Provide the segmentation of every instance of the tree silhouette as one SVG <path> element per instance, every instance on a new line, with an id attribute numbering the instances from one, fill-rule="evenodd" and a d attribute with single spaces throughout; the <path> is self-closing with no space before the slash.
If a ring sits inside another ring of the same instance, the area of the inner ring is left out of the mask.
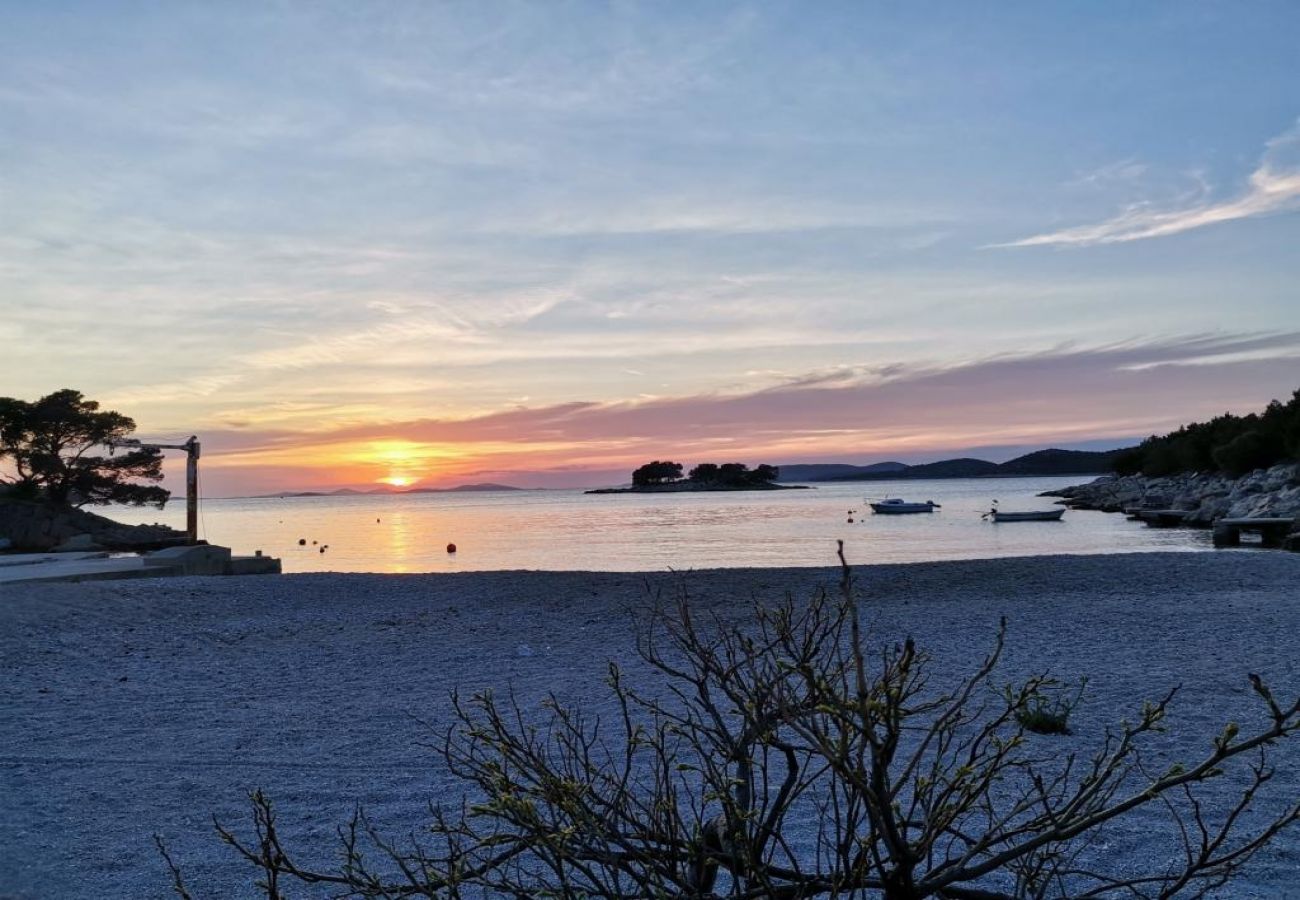
<path id="1" fill-rule="evenodd" d="M 676 480 L 682 477 L 683 464 L 666 461 L 654 461 L 640 467 L 632 473 L 632 483 L 637 486 L 654 485 Z"/>
<path id="2" fill-rule="evenodd" d="M 62 506 L 100 505 L 114 503 L 137 505 L 153 504 L 162 509 L 171 492 L 155 485 L 132 483 L 137 479 L 154 482 L 162 479 L 160 450 L 136 448 L 114 454 L 110 448 L 127 438 L 135 429 L 135 421 L 115 411 L 100 411 L 98 402 L 85 399 L 80 392 L 64 388 L 32 402 L 6 397 L 0 398 L 0 460 L 11 460 L 13 475 L 0 479 L 11 486 L 11 495 Z M 92 452 L 102 449 L 110 451 L 107 456 Z"/>

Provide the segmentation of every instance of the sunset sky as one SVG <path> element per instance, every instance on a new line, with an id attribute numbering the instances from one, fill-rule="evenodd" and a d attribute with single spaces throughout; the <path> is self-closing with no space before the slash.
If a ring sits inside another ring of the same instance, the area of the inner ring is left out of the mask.
<path id="1" fill-rule="evenodd" d="M 145 438 L 201 437 L 205 493 L 216 496 L 304 488 L 501 481 L 524 486 L 609 484 L 650 458 L 758 462 L 925 460 L 976 447 L 995 459 L 1039 446 L 1109 446 L 1223 411 L 1252 412 L 1300 384 L 1300 3 L 1037 3 L 23 3 L 0 0 L 0 395 L 32 399 L 67 386 L 135 418 Z"/>

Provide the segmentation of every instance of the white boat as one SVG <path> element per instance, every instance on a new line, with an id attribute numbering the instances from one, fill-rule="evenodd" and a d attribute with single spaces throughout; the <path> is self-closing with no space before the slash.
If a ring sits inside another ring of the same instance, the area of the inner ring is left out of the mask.
<path id="1" fill-rule="evenodd" d="M 1053 510 L 1031 511 L 1001 511 L 996 506 L 983 516 L 990 519 L 994 522 L 1051 521 L 1060 521 L 1064 513 L 1064 507 Z"/>
<path id="2" fill-rule="evenodd" d="M 874 512 L 880 514 L 897 514 L 930 513 L 941 505 L 928 500 L 924 502 L 909 502 L 899 498 L 891 498 L 868 503 Z"/>

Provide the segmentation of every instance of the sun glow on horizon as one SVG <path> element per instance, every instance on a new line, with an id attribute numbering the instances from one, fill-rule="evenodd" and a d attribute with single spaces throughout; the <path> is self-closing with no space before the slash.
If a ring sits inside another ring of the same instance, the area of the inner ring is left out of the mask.
<path id="1" fill-rule="evenodd" d="M 385 484 L 396 487 L 407 487 L 415 483 L 421 479 L 415 477 L 399 475 L 392 475 L 382 478 L 376 480 L 376 483 Z"/>

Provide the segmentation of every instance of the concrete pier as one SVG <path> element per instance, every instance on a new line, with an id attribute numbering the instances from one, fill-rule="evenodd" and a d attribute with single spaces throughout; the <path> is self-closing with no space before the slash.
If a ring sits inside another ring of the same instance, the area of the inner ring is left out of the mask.
<path id="1" fill-rule="evenodd" d="M 1289 535 L 1300 528 L 1300 523 L 1295 519 L 1286 517 L 1278 518 L 1244 518 L 1226 518 L 1217 520 L 1213 527 L 1213 542 L 1216 547 L 1231 547 L 1240 545 L 1242 531 L 1260 533 L 1262 547 L 1283 547 L 1287 542 Z"/>
<path id="2" fill-rule="evenodd" d="M 0 555 L 0 585 L 42 581 L 70 581 L 212 575 L 280 574 L 281 560 L 259 554 L 252 556 L 233 556 L 229 548 L 212 545 L 201 545 L 174 547 L 142 554 L 95 552 L 60 552 Z"/>

